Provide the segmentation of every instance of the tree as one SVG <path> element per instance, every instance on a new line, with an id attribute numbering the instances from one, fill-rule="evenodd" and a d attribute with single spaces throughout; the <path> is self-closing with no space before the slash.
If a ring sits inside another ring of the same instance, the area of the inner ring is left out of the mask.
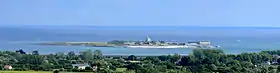
<path id="1" fill-rule="evenodd" d="M 97 60 L 93 61 L 93 62 L 91 66 L 97 66 L 99 70 L 100 69 L 103 68 L 101 69 L 105 69 L 110 68 L 107 66 L 109 66 L 107 62 L 108 61 L 100 60 Z"/>
<path id="2" fill-rule="evenodd" d="M 136 72 L 134 73 L 161 73 L 159 72 L 153 68 L 143 68 L 136 70 Z"/>
<path id="3" fill-rule="evenodd" d="M 70 51 L 69 53 L 68 51 L 67 58 L 67 59 L 71 60 L 75 60 L 75 52 L 74 51 Z"/>
<path id="4" fill-rule="evenodd" d="M 121 56 L 117 57 L 111 56 L 113 57 L 103 57 L 101 50 L 95 50 L 93 53 L 92 50 L 88 50 L 81 52 L 77 56 L 72 50 L 66 54 L 59 52 L 55 54 L 41 55 L 36 51 L 34 51 L 30 54 L 21 54 L 19 50 L 15 52 L 7 51 L 0 51 L 0 67 L 4 67 L 6 65 L 12 65 L 15 70 L 44 70 L 61 69 L 61 71 L 71 71 L 69 70 L 76 71 L 92 71 L 89 66 L 85 70 L 78 70 L 78 66 L 76 69 L 73 69 L 72 64 L 88 63 L 92 66 L 96 66 L 98 68 L 96 70 L 100 73 L 115 73 L 124 72 L 125 69 L 123 71 L 119 71 L 117 68 L 126 68 L 126 72 L 139 73 L 192 73 L 190 72 L 199 73 L 217 72 L 222 73 L 273 73 L 280 72 L 280 66 L 276 65 L 262 64 L 265 62 L 277 61 L 280 62 L 280 59 L 278 59 L 278 55 L 280 54 L 280 50 L 274 51 L 268 51 L 257 53 L 228 54 L 224 54 L 221 50 L 211 49 L 194 49 L 193 54 L 189 54 L 188 56 L 180 56 L 179 54 L 164 56 L 155 56 L 137 57 L 133 55 L 127 57 Z M 125 62 L 131 60 L 141 61 L 136 63 Z"/>
<path id="5" fill-rule="evenodd" d="M 280 58 L 278 58 L 277 61 L 278 64 L 280 64 Z"/>
<path id="6" fill-rule="evenodd" d="M 117 60 L 109 60 L 111 61 L 107 61 L 114 66 L 115 66 L 119 68 L 123 67 L 124 65 L 125 64 Z"/>
<path id="7" fill-rule="evenodd" d="M 144 58 L 144 60 L 151 61 L 153 63 L 157 63 L 161 61 L 157 58 L 159 57 L 157 57 L 148 56 Z"/>
<path id="8" fill-rule="evenodd" d="M 277 66 L 277 72 L 279 73 L 280 71 L 280 66 Z"/>
<path id="9" fill-rule="evenodd" d="M 211 64 L 210 66 L 210 70 L 215 72 L 217 69 L 217 68 L 215 64 Z"/>
<path id="10" fill-rule="evenodd" d="M 70 51 L 70 53 L 69 51 L 67 55 L 70 56 L 75 56 L 75 52 L 74 51 Z"/>
<path id="11" fill-rule="evenodd" d="M 21 49 L 19 50 L 18 50 L 15 52 L 22 54 L 26 54 L 26 52 L 25 52 Z"/>
<path id="12" fill-rule="evenodd" d="M 201 59 L 205 57 L 205 56 L 202 49 L 194 49 L 193 52 L 194 57 Z"/>
<path id="13" fill-rule="evenodd" d="M 190 56 L 186 56 L 182 58 L 180 64 L 184 66 L 192 66 L 196 64 L 196 62 L 197 62 L 195 57 L 191 55 Z"/>
<path id="14" fill-rule="evenodd" d="M 261 73 L 265 73 L 269 72 L 268 68 L 266 66 L 262 66 L 261 69 Z"/>
<path id="15" fill-rule="evenodd" d="M 189 68 L 184 67 L 180 69 L 182 70 L 178 73 L 192 73 Z"/>
<path id="16" fill-rule="evenodd" d="M 128 58 L 128 60 L 137 60 L 137 57 L 133 55 L 130 55 Z"/>
<path id="17" fill-rule="evenodd" d="M 51 67 L 52 67 L 50 63 L 49 64 L 48 60 L 44 60 L 42 64 L 38 67 L 42 68 L 39 70 L 44 70 L 48 71 L 52 69 Z"/>
<path id="18" fill-rule="evenodd" d="M 170 60 L 172 63 L 179 62 L 177 61 L 181 60 L 182 56 L 178 54 L 174 54 L 171 58 Z"/>
<path id="19" fill-rule="evenodd" d="M 101 51 L 102 50 L 95 50 L 94 52 L 93 59 L 96 60 L 102 60 L 103 59 L 103 55 Z"/>
<path id="20" fill-rule="evenodd" d="M 162 61 L 167 61 L 168 60 L 167 56 L 163 55 L 161 56 L 159 56 L 158 59 L 160 59 Z"/>
<path id="21" fill-rule="evenodd" d="M 55 53 L 56 60 L 57 59 L 61 60 L 65 59 L 65 54 L 62 52 L 59 52 Z"/>
<path id="22" fill-rule="evenodd" d="M 94 59 L 93 58 L 92 50 L 88 49 L 90 50 L 88 50 L 81 52 L 81 56 L 82 60 L 86 60 L 84 61 L 88 62 L 90 61 Z"/>
<path id="23" fill-rule="evenodd" d="M 130 63 L 127 67 L 128 70 L 135 70 L 143 68 L 138 64 L 134 63 Z"/>
<path id="24" fill-rule="evenodd" d="M 167 66 L 167 69 L 175 69 L 176 67 L 177 66 L 173 63 L 169 62 L 166 62 L 163 64 Z"/>
<path id="25" fill-rule="evenodd" d="M 146 64 L 142 66 L 145 68 L 153 68 L 154 65 L 150 62 L 151 63 L 146 63 Z"/>
<path id="26" fill-rule="evenodd" d="M 92 68 L 90 67 L 85 67 L 85 70 L 92 70 Z"/>
<path id="27" fill-rule="evenodd" d="M 32 55 L 39 55 L 39 53 L 36 49 L 35 51 L 32 51 Z"/>
<path id="28" fill-rule="evenodd" d="M 26 65 L 30 67 L 30 69 L 35 70 L 40 70 L 39 66 L 43 63 L 44 57 L 40 55 L 36 55 L 26 54 L 28 55 L 24 55 L 23 54 L 22 59 L 20 59 L 18 64 L 22 64 Z"/>
<path id="29" fill-rule="evenodd" d="M 156 65 L 154 68 L 158 71 L 162 72 L 166 72 L 167 70 L 167 66 L 165 65 Z"/>
<path id="30" fill-rule="evenodd" d="M 55 55 L 51 54 L 49 55 L 48 55 L 46 60 L 50 63 L 54 65 L 58 65 L 59 64 L 57 59 L 56 59 Z"/>
<path id="31" fill-rule="evenodd" d="M 22 59 L 22 56 L 25 54 L 16 53 L 12 52 L 14 53 L 10 53 L 9 56 L 10 57 L 17 60 Z"/>

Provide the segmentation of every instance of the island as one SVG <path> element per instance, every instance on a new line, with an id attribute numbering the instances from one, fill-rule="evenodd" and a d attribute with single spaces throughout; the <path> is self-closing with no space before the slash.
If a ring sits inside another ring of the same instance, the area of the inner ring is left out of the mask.
<path id="1" fill-rule="evenodd" d="M 39 43 L 37 44 L 44 45 L 55 45 L 72 46 L 84 46 L 101 47 L 117 47 L 134 48 L 216 48 L 220 46 L 213 46 L 210 41 L 204 41 L 188 42 L 176 42 L 160 41 L 155 41 L 153 40 L 149 37 L 147 37 L 145 41 L 131 41 L 119 40 L 115 40 L 107 42 L 49 42 Z"/>

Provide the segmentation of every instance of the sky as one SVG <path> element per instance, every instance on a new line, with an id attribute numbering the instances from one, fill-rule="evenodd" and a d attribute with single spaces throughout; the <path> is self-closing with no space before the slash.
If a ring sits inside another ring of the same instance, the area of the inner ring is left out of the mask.
<path id="1" fill-rule="evenodd" d="M 280 0 L 0 0 L 0 25 L 86 25 L 109 26 L 265 26 L 280 27 L 280 9 L 279 11 L 280 4 Z"/>

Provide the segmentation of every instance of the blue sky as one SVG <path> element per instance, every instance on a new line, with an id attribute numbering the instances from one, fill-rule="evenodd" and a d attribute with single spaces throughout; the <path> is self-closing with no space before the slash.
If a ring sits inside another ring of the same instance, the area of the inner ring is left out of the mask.
<path id="1" fill-rule="evenodd" d="M 280 4 L 280 0 L 0 0 L 0 24 L 3 25 L 87 25 L 110 26 L 276 26 L 280 27 L 280 9 L 279 11 Z"/>

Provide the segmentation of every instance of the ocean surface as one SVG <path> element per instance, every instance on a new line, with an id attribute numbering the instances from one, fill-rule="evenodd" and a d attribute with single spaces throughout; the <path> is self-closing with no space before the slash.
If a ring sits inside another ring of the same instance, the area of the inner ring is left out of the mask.
<path id="1" fill-rule="evenodd" d="M 0 50 L 16 51 L 17 50 L 22 49 L 28 53 L 30 53 L 35 50 L 37 50 L 42 54 L 48 54 L 58 52 L 66 52 L 73 51 L 77 52 L 84 51 L 87 49 L 91 49 L 94 50 L 98 49 L 102 51 L 104 55 L 165 55 L 172 54 L 176 53 L 186 55 L 191 53 L 193 49 L 151 49 L 129 48 L 119 48 L 97 47 L 69 46 L 57 46 L 35 45 L 31 43 L 44 42 L 60 42 L 67 41 L 74 42 L 72 41 L 81 42 L 99 41 L 122 40 L 145 40 L 146 36 L 150 36 L 154 40 L 160 40 L 181 42 L 194 41 L 211 41 L 213 45 L 218 45 L 222 47 L 215 49 L 220 49 L 229 54 L 236 54 L 244 52 L 259 52 L 263 50 L 276 50 L 280 49 L 280 28 L 262 27 L 199 27 L 186 27 L 188 26 L 180 27 L 126 27 L 86 26 L 23 26 L 12 26 L 8 27 L 0 26 Z"/>

